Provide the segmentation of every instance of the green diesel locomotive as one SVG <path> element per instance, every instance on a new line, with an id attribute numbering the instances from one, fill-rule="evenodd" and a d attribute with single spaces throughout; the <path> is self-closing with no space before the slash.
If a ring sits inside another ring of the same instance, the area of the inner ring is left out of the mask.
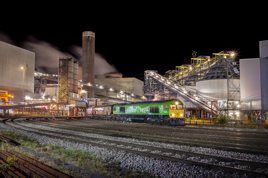
<path id="1" fill-rule="evenodd" d="M 144 102 L 128 103 L 109 105 L 93 107 L 91 118 L 105 119 L 117 121 L 136 122 L 142 122 L 155 124 L 172 125 L 184 125 L 184 119 L 185 121 L 183 104 L 180 100 L 174 99 L 175 100 L 157 101 L 150 101 Z"/>

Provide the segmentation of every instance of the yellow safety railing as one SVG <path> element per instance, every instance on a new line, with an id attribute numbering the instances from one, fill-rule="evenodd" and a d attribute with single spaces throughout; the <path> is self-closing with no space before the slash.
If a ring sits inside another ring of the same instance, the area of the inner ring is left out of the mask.
<path id="1" fill-rule="evenodd" d="M 185 70 L 173 76 L 170 76 L 169 79 L 173 79 L 171 78 L 176 77 L 185 73 L 189 71 L 189 69 L 187 70 Z M 226 56 L 230 54 L 218 53 L 213 53 L 213 55 L 217 55 L 213 58 L 209 60 L 212 61 L 216 59 L 218 55 L 224 55 Z M 196 68 L 200 67 L 200 66 L 205 64 L 209 62 L 210 61 L 204 61 L 204 62 L 197 65 L 192 68 Z M 200 58 L 192 58 L 190 59 L 197 60 L 204 60 L 206 59 Z M 178 68 L 187 68 L 189 67 L 181 66 L 175 66 Z"/>

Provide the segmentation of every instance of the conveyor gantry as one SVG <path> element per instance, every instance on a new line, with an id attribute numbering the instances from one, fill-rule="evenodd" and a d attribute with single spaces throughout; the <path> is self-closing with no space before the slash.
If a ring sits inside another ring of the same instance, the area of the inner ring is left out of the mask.
<path id="1" fill-rule="evenodd" d="M 211 103 L 211 101 L 207 98 L 199 94 L 198 94 L 194 91 L 182 86 L 167 78 L 163 76 L 162 76 L 154 71 L 145 71 L 145 75 L 148 75 L 145 77 L 150 77 L 154 79 L 154 80 L 168 88 L 170 90 L 177 94 L 183 98 L 187 101 L 191 102 L 193 104 L 209 113 L 211 113 L 214 115 L 218 115 L 218 113 L 217 108 L 212 106 Z"/>

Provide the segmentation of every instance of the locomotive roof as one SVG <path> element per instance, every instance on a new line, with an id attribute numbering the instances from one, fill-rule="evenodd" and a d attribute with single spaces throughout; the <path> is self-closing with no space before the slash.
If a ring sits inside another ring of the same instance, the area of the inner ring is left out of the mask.
<path id="1" fill-rule="evenodd" d="M 94 106 L 94 108 L 101 107 L 110 107 L 114 105 L 100 105 L 98 106 Z"/>
<path id="2" fill-rule="evenodd" d="M 138 102 L 126 103 L 114 104 L 119 106 L 126 105 L 139 105 L 154 104 L 161 104 L 165 102 L 170 102 L 176 100 L 180 101 L 181 103 L 181 101 L 177 99 L 172 99 L 174 100 L 168 100 L 156 101 L 152 101 Z"/>

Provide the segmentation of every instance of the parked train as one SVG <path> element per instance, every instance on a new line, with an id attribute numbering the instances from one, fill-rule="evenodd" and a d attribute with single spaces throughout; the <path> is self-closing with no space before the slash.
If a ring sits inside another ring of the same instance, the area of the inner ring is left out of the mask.
<path id="1" fill-rule="evenodd" d="M 89 114 L 89 118 L 100 119 L 104 119 L 117 121 L 136 122 L 142 122 L 154 124 L 173 125 L 184 125 L 184 119 L 185 121 L 183 104 L 180 100 L 174 99 L 175 100 L 157 101 L 151 101 L 131 103 L 127 103 L 110 105 L 96 106 L 92 108 Z"/>

